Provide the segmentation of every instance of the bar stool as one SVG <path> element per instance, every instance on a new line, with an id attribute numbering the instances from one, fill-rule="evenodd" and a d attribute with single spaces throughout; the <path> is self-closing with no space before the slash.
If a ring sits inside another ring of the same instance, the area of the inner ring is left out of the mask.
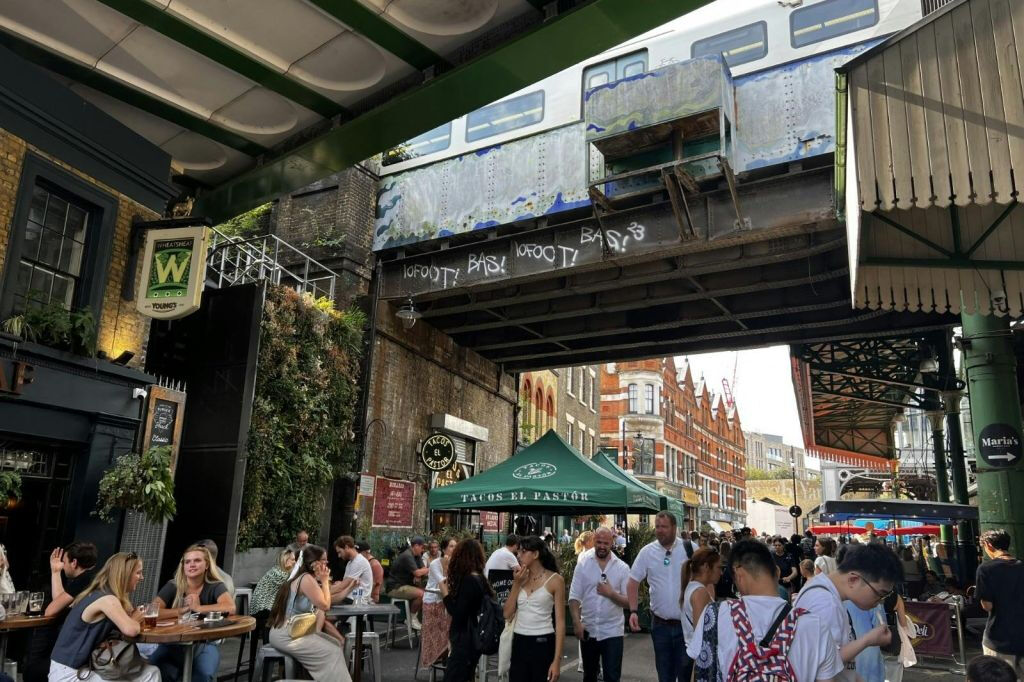
<path id="1" fill-rule="evenodd" d="M 362 650 L 358 658 L 358 665 L 362 666 L 364 658 L 368 658 L 372 669 L 374 682 L 381 682 L 380 645 L 380 638 L 377 632 L 364 632 L 362 636 Z M 345 654 L 346 658 L 350 663 L 350 667 L 354 667 L 357 663 L 354 654 L 355 635 L 346 636 L 345 643 Z"/>
<path id="2" fill-rule="evenodd" d="M 298 665 L 294 658 L 276 649 L 271 645 L 267 644 L 260 647 L 256 660 L 257 678 L 258 682 L 269 682 L 267 675 L 269 671 L 269 664 L 279 662 L 284 666 L 284 678 L 295 679 L 297 676 Z"/>
<path id="3" fill-rule="evenodd" d="M 395 634 L 400 626 L 404 625 L 410 649 L 416 648 L 413 639 L 418 636 L 412 627 L 411 622 L 412 617 L 411 604 L 408 599 L 392 598 L 388 597 L 388 601 L 398 607 L 401 611 L 400 615 L 404 620 L 396 620 L 393 615 L 388 615 L 388 630 L 387 635 L 389 639 L 388 646 L 394 646 Z M 381 603 L 385 603 L 385 595 L 381 595 Z"/>
<path id="4" fill-rule="evenodd" d="M 250 603 L 252 590 L 248 588 L 236 588 L 235 595 L 236 613 L 239 615 L 250 615 Z M 246 642 L 250 640 L 250 633 L 246 632 L 241 635 L 236 667 L 233 680 L 237 682 Z M 252 634 L 252 640 L 250 643 L 250 661 L 249 680 L 252 681 L 252 669 L 256 637 L 255 630 Z"/>

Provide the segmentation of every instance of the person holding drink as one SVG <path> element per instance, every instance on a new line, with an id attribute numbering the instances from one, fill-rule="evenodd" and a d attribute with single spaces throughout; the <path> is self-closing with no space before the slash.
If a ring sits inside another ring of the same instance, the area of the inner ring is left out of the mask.
<path id="1" fill-rule="evenodd" d="M 205 614 L 216 612 L 234 614 L 236 609 L 235 603 L 207 549 L 199 545 L 192 545 L 186 549 L 173 578 L 162 587 L 155 601 L 158 608 L 157 613 L 151 616 L 152 611 L 144 611 L 143 618 L 151 618 L 154 625 L 157 617 L 168 618 L 182 618 L 192 613 Z M 181 679 L 184 651 L 180 645 L 160 644 L 150 657 L 150 661 L 160 669 L 163 682 L 173 682 Z M 192 673 L 194 682 L 209 682 L 215 677 L 220 661 L 220 647 L 211 641 L 196 645 Z"/>

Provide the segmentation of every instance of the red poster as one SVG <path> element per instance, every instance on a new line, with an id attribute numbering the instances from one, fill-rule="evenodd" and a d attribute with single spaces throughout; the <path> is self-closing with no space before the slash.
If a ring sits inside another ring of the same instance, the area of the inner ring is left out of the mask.
<path id="1" fill-rule="evenodd" d="M 905 605 L 907 614 L 912 626 L 910 634 L 912 646 L 917 654 L 948 656 L 953 656 L 952 620 L 951 615 L 952 607 L 944 603 L 917 602 L 907 601 Z"/>
<path id="2" fill-rule="evenodd" d="M 496 512 L 483 511 L 479 513 L 484 532 L 491 532 L 498 533 L 500 528 L 499 523 L 499 514 Z"/>
<path id="3" fill-rule="evenodd" d="M 377 477 L 372 519 L 372 526 L 395 528 L 411 528 L 413 524 L 413 514 L 415 491 L 415 484 L 411 482 L 381 477 Z"/>

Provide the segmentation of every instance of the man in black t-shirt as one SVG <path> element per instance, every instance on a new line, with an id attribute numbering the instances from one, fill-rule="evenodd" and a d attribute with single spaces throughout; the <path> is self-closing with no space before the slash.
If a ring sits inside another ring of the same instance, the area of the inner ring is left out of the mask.
<path id="1" fill-rule="evenodd" d="M 399 554 L 390 564 L 388 577 L 386 583 L 386 595 L 394 599 L 405 599 L 409 600 L 412 613 L 411 626 L 415 629 L 420 629 L 420 623 L 417 617 L 421 609 L 424 590 L 415 584 L 416 579 L 427 575 L 429 568 L 422 566 L 419 557 L 423 554 L 425 547 L 425 540 L 418 536 L 411 539 L 410 547 Z"/>
<path id="2" fill-rule="evenodd" d="M 983 649 L 985 654 L 1003 659 L 1013 667 L 1018 676 L 1024 677 L 1024 638 L 1021 634 L 1020 614 L 1024 612 L 1024 563 L 1009 554 L 1010 536 L 1007 531 L 1000 529 L 986 530 L 981 536 L 982 547 L 989 560 L 978 567 L 976 575 L 976 595 L 983 609 L 989 613 L 983 640 Z"/>
<path id="3" fill-rule="evenodd" d="M 783 586 L 790 592 L 792 592 L 793 584 L 798 574 L 791 555 L 786 550 L 786 544 L 784 539 L 780 537 L 776 537 L 772 543 L 774 549 L 773 558 L 777 567 L 779 568 L 779 584 Z"/>
<path id="4" fill-rule="evenodd" d="M 91 576 L 86 574 L 97 565 L 97 550 L 93 543 L 74 542 L 62 549 L 56 547 L 50 555 L 51 578 L 50 597 L 44 612 L 45 616 L 57 616 L 51 624 L 34 629 L 31 634 L 27 650 L 23 675 L 24 682 L 47 682 L 52 649 L 74 598 L 87 586 Z"/>

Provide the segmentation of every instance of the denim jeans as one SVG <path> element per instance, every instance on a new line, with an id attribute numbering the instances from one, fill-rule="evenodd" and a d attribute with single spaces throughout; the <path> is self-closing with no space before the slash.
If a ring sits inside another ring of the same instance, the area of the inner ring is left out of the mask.
<path id="1" fill-rule="evenodd" d="M 688 658 L 685 652 L 686 648 L 683 631 L 681 624 L 667 624 L 654 621 L 651 627 L 651 635 L 655 657 L 655 661 L 659 682 L 689 682 L 689 677 L 684 677 Z"/>
<path id="2" fill-rule="evenodd" d="M 603 671 L 604 682 L 619 682 L 621 675 L 621 667 L 623 652 L 623 636 L 613 637 L 599 641 L 591 638 L 585 632 L 585 639 L 580 643 L 584 673 L 584 682 L 596 682 L 599 669 Z"/>
<path id="3" fill-rule="evenodd" d="M 159 668 L 161 675 L 162 682 L 175 682 L 182 679 L 182 671 L 184 660 L 184 647 L 179 645 L 168 645 L 160 644 L 149 658 L 149 662 Z M 194 654 L 192 670 L 192 682 L 210 682 L 215 680 L 220 660 L 219 646 L 211 643 L 198 643 L 194 645 Z"/>

